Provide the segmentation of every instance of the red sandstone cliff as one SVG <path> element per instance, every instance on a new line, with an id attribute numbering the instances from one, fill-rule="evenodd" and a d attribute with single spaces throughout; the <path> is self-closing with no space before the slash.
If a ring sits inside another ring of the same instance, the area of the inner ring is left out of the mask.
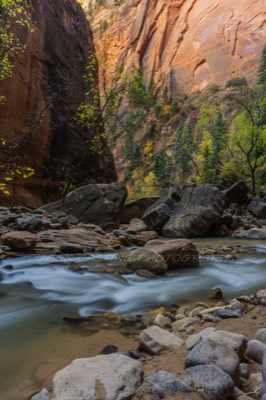
<path id="1" fill-rule="evenodd" d="M 106 6 L 94 9 L 92 23 L 95 33 L 95 39 L 96 45 L 111 34 L 112 39 L 108 50 L 115 61 L 120 57 L 124 59 L 127 72 L 133 65 L 142 67 L 147 78 L 154 77 L 156 82 L 168 87 L 173 97 L 177 96 L 180 91 L 190 93 L 204 88 L 207 84 L 214 83 L 222 86 L 230 77 L 245 76 L 249 81 L 253 78 L 261 55 L 262 49 L 266 43 L 266 15 L 265 0 L 127 0 L 125 4 L 119 7 L 106 0 Z M 91 4 L 91 0 L 80 0 L 85 9 Z M 106 19 L 107 30 L 100 29 Z"/>
<path id="2" fill-rule="evenodd" d="M 46 0 L 39 1 L 31 0 L 30 2 L 33 31 L 21 28 L 18 34 L 26 47 L 24 52 L 20 52 L 13 61 L 15 66 L 11 79 L 0 82 L 0 94 L 6 97 L 5 104 L 0 106 L 0 117 L 1 137 L 14 137 L 18 142 L 29 135 L 24 163 L 33 167 L 36 173 L 34 179 L 23 181 L 23 189 L 20 187 L 18 200 L 34 205 L 53 200 L 58 196 L 58 167 L 61 161 L 66 164 L 70 163 L 78 165 L 78 184 L 95 181 L 102 182 L 109 182 L 117 178 L 112 157 L 105 142 L 99 155 L 89 152 L 85 154 L 87 143 L 95 133 L 78 125 L 73 118 L 79 105 L 85 98 L 89 85 L 83 78 L 86 73 L 87 56 L 89 51 L 94 51 L 92 36 L 88 23 L 82 10 L 75 0 L 58 0 L 54 1 Z M 97 72 L 94 80 L 97 85 Z"/>

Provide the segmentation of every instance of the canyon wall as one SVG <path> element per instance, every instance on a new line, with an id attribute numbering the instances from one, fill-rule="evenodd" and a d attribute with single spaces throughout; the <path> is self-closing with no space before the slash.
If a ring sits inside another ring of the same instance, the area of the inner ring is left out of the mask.
<path id="1" fill-rule="evenodd" d="M 87 11 L 93 27 L 96 45 L 100 44 L 104 38 L 112 37 L 108 47 L 112 60 L 124 59 L 125 69 L 129 72 L 133 66 L 142 67 L 147 79 L 154 78 L 156 83 L 167 87 L 174 98 L 183 92 L 188 93 L 201 90 L 211 83 L 224 85 L 229 78 L 245 76 L 249 82 L 254 79 L 262 51 L 266 43 L 266 12 L 264 0 L 128 0 L 121 6 L 117 6 L 118 2 L 106 1 L 105 6 L 98 7 L 96 2 L 89 0 L 81 0 L 82 5 Z"/>
<path id="2" fill-rule="evenodd" d="M 16 32 L 25 46 L 25 50 L 19 52 L 16 56 L 9 54 L 15 67 L 11 78 L 0 82 L 0 95 L 5 96 L 6 100 L 0 107 L 0 117 L 1 137 L 17 143 L 24 143 L 23 163 L 36 169 L 34 178 L 21 181 L 17 201 L 35 206 L 58 198 L 62 177 L 59 170 L 66 169 L 75 164 L 78 185 L 91 182 L 110 182 L 116 180 L 116 174 L 112 156 L 104 139 L 101 117 L 98 118 L 97 128 L 89 129 L 78 124 L 74 118 L 79 104 L 85 100 L 86 95 L 90 90 L 90 83 L 83 78 L 88 72 L 94 74 L 93 83 L 97 85 L 97 69 L 87 70 L 88 53 L 94 52 L 94 46 L 91 31 L 81 6 L 74 0 L 58 0 L 54 1 L 46 0 L 38 1 L 30 0 L 31 28 L 20 27 Z M 90 150 L 90 143 L 94 141 L 95 136 L 100 137 L 101 145 L 100 151 Z M 96 107 L 95 114 L 99 114 L 100 109 Z"/>

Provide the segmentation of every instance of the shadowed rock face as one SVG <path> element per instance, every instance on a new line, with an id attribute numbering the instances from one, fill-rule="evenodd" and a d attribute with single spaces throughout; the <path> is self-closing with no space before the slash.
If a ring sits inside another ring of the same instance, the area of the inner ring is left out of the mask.
<path id="1" fill-rule="evenodd" d="M 15 137 L 16 141 L 21 142 L 23 138 L 27 137 L 26 153 L 24 163 L 35 168 L 35 178 L 22 182 L 23 187 L 18 192 L 18 200 L 33 205 L 37 205 L 58 198 L 59 176 L 58 171 L 61 164 L 73 164 L 77 166 L 78 184 L 93 182 L 110 182 L 116 180 L 116 174 L 112 156 L 103 138 L 101 152 L 85 152 L 92 137 L 103 132 L 102 121 L 99 116 L 97 129 L 93 131 L 78 125 L 73 118 L 77 110 L 78 105 L 85 100 L 85 93 L 89 91 L 89 84 L 84 78 L 89 53 L 94 51 L 91 31 L 81 8 L 74 0 L 41 1 L 31 0 L 30 5 L 32 23 L 36 27 L 32 32 L 21 27 L 18 35 L 26 46 L 25 51 L 20 53 L 14 60 L 14 72 L 11 79 L 0 82 L 0 95 L 6 96 L 6 103 L 0 107 L 0 116 L 1 136 L 6 137 Z M 95 82 L 97 86 L 97 71 L 94 69 Z M 97 115 L 100 110 L 96 108 Z"/>
<path id="2" fill-rule="evenodd" d="M 225 203 L 223 194 L 215 187 L 209 184 L 207 184 L 197 187 L 189 186 L 184 191 L 181 200 L 177 204 L 168 221 L 163 228 L 163 236 L 180 238 L 185 237 L 199 237 L 206 234 L 213 224 L 219 223 L 222 215 Z"/>
<path id="3" fill-rule="evenodd" d="M 256 1 L 248 0 L 190 0 L 127 0 L 123 6 L 118 9 L 118 13 L 110 20 L 112 9 L 110 0 L 107 8 L 100 8 L 94 16 L 93 25 L 98 26 L 101 19 L 107 19 L 108 27 L 104 34 L 107 38 L 111 32 L 112 38 L 110 53 L 116 60 L 120 55 L 129 71 L 132 66 L 141 66 L 147 79 L 153 77 L 158 82 L 169 88 L 171 96 L 175 97 L 181 91 L 188 93 L 202 89 L 212 82 L 222 86 L 230 77 L 245 76 L 248 80 L 254 77 L 266 38 L 265 1 L 261 0 Z M 95 43 L 102 41 L 102 33 L 99 28 L 95 35 Z M 80 0 L 85 8 L 91 0 Z"/>

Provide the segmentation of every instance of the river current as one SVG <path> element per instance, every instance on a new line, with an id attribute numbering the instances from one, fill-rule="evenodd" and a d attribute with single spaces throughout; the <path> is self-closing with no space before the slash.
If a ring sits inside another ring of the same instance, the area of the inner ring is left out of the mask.
<path id="1" fill-rule="evenodd" d="M 236 260 L 226 261 L 216 256 L 211 256 L 201 259 L 199 268 L 171 270 L 164 276 L 151 279 L 142 278 L 134 274 L 124 276 L 125 280 L 118 278 L 111 274 L 100 273 L 96 270 L 107 262 L 111 263 L 116 258 L 116 254 L 106 254 L 94 253 L 78 257 L 69 257 L 58 255 L 46 255 L 28 256 L 3 260 L 0 265 L 2 280 L 0 284 L 0 399 L 5 400 L 16 398 L 9 395 L 9 386 L 14 384 L 17 375 L 26 374 L 34 370 L 34 363 L 45 351 L 45 342 L 51 349 L 51 342 L 56 347 L 64 339 L 61 323 L 63 317 L 77 315 L 85 316 L 92 315 L 105 311 L 111 311 L 121 314 L 132 312 L 142 312 L 162 306 L 168 307 L 172 304 L 188 304 L 199 300 L 208 301 L 208 291 L 216 286 L 222 289 L 225 299 L 230 299 L 241 294 L 251 294 L 262 288 L 266 288 L 266 242 L 243 241 L 228 239 L 198 240 L 193 241 L 198 245 L 213 244 L 252 246 L 238 254 Z M 87 268 L 83 273 L 75 272 L 69 267 L 77 264 Z"/>

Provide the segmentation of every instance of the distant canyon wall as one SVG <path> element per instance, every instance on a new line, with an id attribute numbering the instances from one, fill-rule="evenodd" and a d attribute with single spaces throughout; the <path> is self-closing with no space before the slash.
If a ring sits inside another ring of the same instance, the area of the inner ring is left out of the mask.
<path id="1" fill-rule="evenodd" d="M 175 98 L 182 92 L 189 93 L 203 89 L 209 84 L 214 83 L 222 86 L 229 78 L 243 76 L 249 81 L 254 81 L 262 50 L 266 43 L 266 15 L 265 0 L 128 0 L 121 6 L 115 6 L 113 0 L 107 0 L 104 7 L 95 7 L 96 2 L 92 0 L 79 0 L 87 12 L 94 7 L 92 23 L 95 34 L 96 45 L 102 42 L 103 38 L 107 38 L 111 35 L 109 50 L 112 59 L 123 59 L 127 71 L 131 70 L 133 66 L 142 67 L 147 79 L 154 78 L 156 83 L 169 88 L 171 95 Z"/>
<path id="2" fill-rule="evenodd" d="M 108 182 L 116 180 L 116 174 L 113 159 L 104 138 L 101 138 L 101 151 L 86 151 L 92 137 L 103 133 L 101 118 L 99 118 L 99 128 L 90 130 L 77 124 L 74 118 L 79 104 L 85 100 L 85 95 L 89 90 L 89 83 L 84 78 L 87 72 L 86 66 L 89 52 L 94 52 L 94 46 L 91 31 L 83 11 L 79 4 L 74 0 L 44 0 L 40 1 L 30 0 L 30 11 L 33 30 L 21 28 L 17 33 L 25 45 L 25 51 L 21 52 L 15 57 L 11 54 L 14 70 L 12 77 L 0 82 L 0 95 L 5 96 L 6 100 L 4 104 L 0 106 L 0 118 L 1 136 L 13 140 L 19 141 L 28 140 L 27 149 L 23 162 L 35 169 L 35 177 L 22 181 L 17 200 L 26 204 L 35 205 L 54 200 L 59 196 L 59 188 L 62 183 L 58 177 L 60 168 L 66 168 L 71 164 L 76 164 L 78 171 L 78 178 L 77 185 L 90 182 Z M 97 71 L 93 70 L 95 84 L 97 85 Z M 94 111 L 99 114 L 99 108 Z"/>

